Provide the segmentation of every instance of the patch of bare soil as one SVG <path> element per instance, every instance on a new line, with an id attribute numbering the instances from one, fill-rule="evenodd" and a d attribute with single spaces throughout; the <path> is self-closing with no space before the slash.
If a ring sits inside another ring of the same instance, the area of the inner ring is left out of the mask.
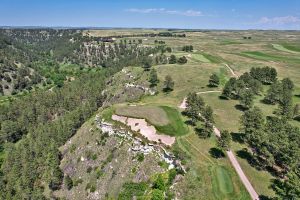
<path id="1" fill-rule="evenodd" d="M 150 141 L 156 142 L 160 142 L 166 145 L 171 146 L 175 141 L 175 137 L 172 137 L 167 135 L 157 134 L 157 132 L 154 126 L 148 124 L 145 119 L 141 119 L 122 117 L 124 116 L 113 115 L 112 118 L 113 120 L 121 122 L 124 124 L 128 125 L 131 129 L 131 130 L 139 132 Z"/>

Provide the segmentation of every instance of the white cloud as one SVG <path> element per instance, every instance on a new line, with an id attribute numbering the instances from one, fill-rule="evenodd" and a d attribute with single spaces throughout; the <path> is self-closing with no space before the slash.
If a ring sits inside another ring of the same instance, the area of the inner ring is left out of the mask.
<path id="1" fill-rule="evenodd" d="M 275 18 L 262 17 L 258 22 L 258 24 L 265 24 L 280 25 L 291 24 L 295 24 L 300 23 L 300 19 L 298 17 L 292 16 L 285 16 L 281 17 L 273 17 Z"/>
<path id="2" fill-rule="evenodd" d="M 142 13 L 146 14 L 151 13 L 165 14 L 176 15 L 188 16 L 192 17 L 203 16 L 202 12 L 201 11 L 193 10 L 170 10 L 163 8 L 155 8 L 141 9 L 131 8 L 131 9 L 124 10 L 128 12 L 138 13 Z"/>

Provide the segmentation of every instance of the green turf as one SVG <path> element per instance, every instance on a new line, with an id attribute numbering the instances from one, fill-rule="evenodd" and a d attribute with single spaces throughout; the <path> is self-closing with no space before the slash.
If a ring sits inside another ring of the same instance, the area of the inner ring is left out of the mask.
<path id="1" fill-rule="evenodd" d="M 239 44 L 243 44 L 243 43 L 239 41 L 229 40 L 224 40 L 220 42 L 220 45 L 232 45 Z"/>
<path id="2" fill-rule="evenodd" d="M 239 54 L 240 55 L 256 59 L 260 60 L 271 61 L 287 62 L 294 63 L 300 63 L 300 59 L 298 58 L 288 57 L 280 55 L 267 54 L 262 52 L 257 51 L 249 52 L 251 51 L 247 51 Z"/>
<path id="3" fill-rule="evenodd" d="M 222 57 L 215 55 L 204 53 L 203 52 L 203 56 L 204 56 L 213 63 L 218 63 L 216 64 L 226 62 Z"/>
<path id="4" fill-rule="evenodd" d="M 229 194 L 233 192 L 233 186 L 231 178 L 227 170 L 223 167 L 217 167 L 215 170 L 217 180 L 218 184 L 218 186 L 222 194 Z"/>
<path id="5" fill-rule="evenodd" d="M 298 52 L 300 52 L 300 48 L 299 45 L 284 44 L 282 44 L 283 47 L 291 51 Z"/>
<path id="6" fill-rule="evenodd" d="M 272 44 L 273 48 L 277 49 L 277 50 L 286 52 L 291 53 L 297 53 L 297 51 L 294 51 L 290 50 L 279 44 Z"/>
<path id="7" fill-rule="evenodd" d="M 175 109 L 171 107 L 167 106 L 160 106 L 166 113 L 170 122 L 168 125 L 160 126 L 155 126 L 158 131 L 159 132 L 167 134 L 173 136 L 180 136 L 185 134 L 188 132 L 188 128 L 187 127 L 184 123 L 181 117 L 179 112 Z"/>
<path id="8" fill-rule="evenodd" d="M 299 33 L 291 33 L 281 32 L 276 35 L 276 39 L 272 32 L 251 32 L 252 40 L 242 40 L 241 32 L 215 32 L 188 32 L 186 38 L 152 38 L 142 44 L 153 44 L 155 39 L 165 41 L 167 46 L 171 47 L 173 52 L 177 57 L 184 56 L 188 57 L 188 63 L 182 65 L 172 64 L 153 66 L 157 71 L 160 82 L 157 87 L 159 94 L 152 96 L 146 96 L 141 99 L 141 103 L 159 105 L 167 105 L 174 108 L 178 106 L 189 92 L 193 91 L 198 92 L 212 90 L 207 87 L 209 77 L 212 73 L 216 73 L 219 77 L 221 82 L 219 90 L 231 75 L 226 68 L 221 67 L 222 63 L 230 64 L 238 75 L 250 70 L 251 67 L 261 67 L 266 66 L 275 67 L 278 73 L 278 78 L 281 79 L 287 77 L 291 78 L 295 84 L 295 94 L 300 94 L 300 71 L 299 69 L 300 59 L 297 54 L 285 50 L 300 52 L 298 41 L 294 38 L 299 38 Z M 187 161 L 192 163 L 191 171 L 185 177 L 187 178 L 186 185 L 182 185 L 183 188 L 187 187 L 188 192 L 184 199 L 251 199 L 243 186 L 234 170 L 227 159 L 220 159 L 216 160 L 209 156 L 209 149 L 215 146 L 215 141 L 211 140 L 202 140 L 197 137 L 189 126 L 189 134 L 176 138 L 181 147 L 192 158 Z M 216 126 L 222 130 L 226 129 L 230 131 L 236 132 L 240 131 L 240 116 L 244 113 L 235 107 L 239 102 L 235 100 L 223 100 L 219 99 L 219 93 L 212 93 L 208 94 L 201 94 L 207 104 L 213 107 Z M 268 171 L 258 170 L 250 165 L 246 159 L 236 156 L 242 168 L 257 192 L 260 194 L 272 197 L 275 193 L 270 187 L 273 177 Z M 263 95 L 255 98 L 255 105 L 260 107 L 265 115 L 272 115 L 277 106 L 267 105 L 261 102 Z M 174 90 L 167 94 L 162 92 L 163 82 L 166 75 L 171 75 L 175 83 Z M 235 153 L 245 148 L 245 144 L 233 142 L 232 149 Z M 194 45 L 194 52 L 184 52 L 179 50 L 185 45 Z M 224 182 L 228 182 L 228 176 L 231 180 L 233 189 L 233 193 L 226 193 L 231 189 L 222 186 Z M 294 103 L 299 102 L 300 98 L 294 97 Z M 291 39 L 285 35 L 292 35 L 295 36 Z M 190 143 L 187 143 L 183 138 L 188 138 Z M 191 143 L 199 150 L 195 150 L 190 144 Z M 299 122 L 292 121 L 293 124 L 300 124 Z M 226 172 L 218 169 L 224 167 Z M 274 47 L 272 44 L 279 44 Z"/>
<path id="9" fill-rule="evenodd" d="M 211 63 L 211 61 L 203 55 L 201 54 L 192 54 L 192 58 L 195 60 L 206 63 Z"/>
<path id="10" fill-rule="evenodd" d="M 200 139 L 195 133 L 191 133 L 188 135 L 186 135 L 177 139 L 177 146 L 181 149 L 186 153 L 185 157 L 187 162 L 191 168 L 185 176 L 187 180 L 183 184 L 179 186 L 183 189 L 189 190 L 184 199 L 212 199 L 223 200 L 225 199 L 250 200 L 250 196 L 242 184 L 227 158 L 216 159 L 212 157 L 209 152 L 211 148 L 215 147 L 216 140 L 214 136 L 209 139 Z"/>

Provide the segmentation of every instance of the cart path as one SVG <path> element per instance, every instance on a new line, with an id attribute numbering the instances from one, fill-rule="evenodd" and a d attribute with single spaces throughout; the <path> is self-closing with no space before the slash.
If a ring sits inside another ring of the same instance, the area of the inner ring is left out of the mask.
<path id="1" fill-rule="evenodd" d="M 235 169 L 235 170 L 238 174 L 242 182 L 246 188 L 250 195 L 253 200 L 259 200 L 259 196 L 253 187 L 243 171 L 234 154 L 231 150 L 230 150 L 226 152 L 229 159 L 232 165 Z"/>
<path id="2" fill-rule="evenodd" d="M 238 76 L 228 64 L 226 64 L 224 65 L 228 68 L 232 75 L 233 76 L 237 78 Z"/>
<path id="3" fill-rule="evenodd" d="M 246 188 L 250 195 L 253 200 L 258 200 L 259 198 L 259 196 L 253 187 L 243 171 L 234 154 L 231 150 L 227 150 L 229 151 L 226 151 L 228 157 L 232 165 L 240 178 L 242 182 Z M 217 137 L 221 137 L 221 133 L 220 133 L 219 129 L 217 129 L 214 125 L 213 128 L 214 132 Z"/>
<path id="4" fill-rule="evenodd" d="M 234 154 L 231 150 L 227 151 L 226 152 L 228 157 L 232 165 L 240 178 L 240 179 L 245 187 L 249 193 L 252 199 L 253 200 L 259 200 L 259 196 L 253 187 L 243 171 Z M 221 137 L 221 134 L 218 128 L 214 126 L 213 127 L 214 132 L 217 137 Z M 184 99 L 180 105 L 179 108 L 184 109 L 186 108 L 186 98 L 184 98 Z M 219 91 L 207 91 L 205 92 L 199 92 L 196 94 L 202 94 L 216 92 L 221 92 Z"/>

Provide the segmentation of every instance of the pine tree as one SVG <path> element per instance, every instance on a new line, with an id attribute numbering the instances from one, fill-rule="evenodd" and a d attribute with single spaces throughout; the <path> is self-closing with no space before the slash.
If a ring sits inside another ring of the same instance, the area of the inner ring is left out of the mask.
<path id="1" fill-rule="evenodd" d="M 254 103 L 253 101 L 254 99 L 254 94 L 248 89 L 244 89 L 240 94 L 239 100 L 240 102 L 240 106 L 241 104 L 244 108 L 248 109 L 252 107 Z"/>
<path id="2" fill-rule="evenodd" d="M 225 130 L 221 132 L 221 136 L 222 137 L 218 138 L 218 147 L 221 149 L 226 151 L 230 149 L 231 143 L 232 138 L 230 133 L 228 132 L 230 131 Z"/>
<path id="3" fill-rule="evenodd" d="M 153 87 L 157 85 L 159 81 L 158 78 L 156 70 L 153 68 L 150 72 L 149 78 L 150 86 L 151 87 Z"/>
<path id="4" fill-rule="evenodd" d="M 169 60 L 169 64 L 173 64 L 177 63 L 177 60 L 175 55 L 171 55 Z"/>
<path id="5" fill-rule="evenodd" d="M 173 90 L 174 88 L 174 82 L 171 76 L 169 75 L 168 74 L 165 78 L 163 89 L 164 92 L 169 92 Z"/>
<path id="6" fill-rule="evenodd" d="M 184 64 L 187 63 L 187 58 L 184 56 L 183 56 L 179 58 L 177 62 L 180 64 Z"/>
<path id="7" fill-rule="evenodd" d="M 219 78 L 216 74 L 212 74 L 210 77 L 209 82 L 209 86 L 212 87 L 218 87 L 220 82 Z"/>

